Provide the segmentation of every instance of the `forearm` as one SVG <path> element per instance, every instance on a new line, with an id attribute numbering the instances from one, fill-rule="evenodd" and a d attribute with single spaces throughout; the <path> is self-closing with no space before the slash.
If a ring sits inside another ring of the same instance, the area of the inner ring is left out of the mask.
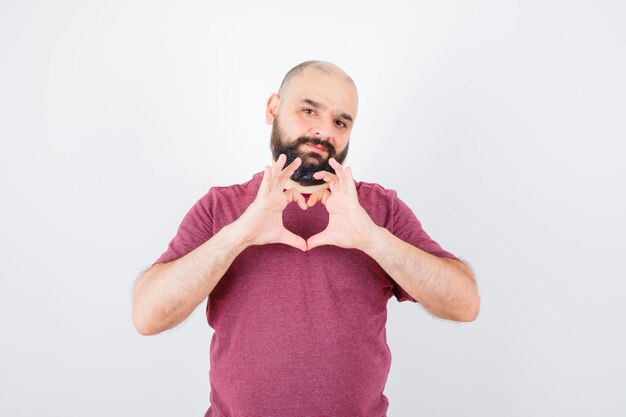
<path id="1" fill-rule="evenodd" d="M 147 335 L 159 333 L 175 326 L 189 316 L 193 311 L 213 290 L 238 255 L 248 246 L 277 243 L 289 245 L 303 251 L 307 249 L 306 241 L 285 228 L 282 222 L 282 214 L 287 204 L 297 201 L 302 209 L 308 209 L 304 197 L 294 189 L 284 191 L 285 184 L 301 163 L 301 159 L 297 158 L 283 169 L 287 155 L 281 154 L 271 167 L 266 165 L 255 199 L 236 221 L 224 227 L 210 239 L 178 260 L 163 264 L 155 265 L 140 276 L 133 291 L 132 319 L 139 333 Z"/>
<path id="2" fill-rule="evenodd" d="M 473 321 L 478 315 L 480 300 L 473 276 L 470 269 L 458 261 L 432 255 L 398 238 L 386 229 L 377 226 L 374 230 L 371 240 L 361 249 L 370 256 L 408 293 L 431 313 L 442 318 L 458 321 Z"/>
<path id="3" fill-rule="evenodd" d="M 237 256 L 246 246 L 245 241 L 237 230 L 234 223 L 223 228 L 210 239 L 191 252 L 177 260 L 164 264 L 157 264 L 148 270 L 138 279 L 133 292 L 133 321 L 139 333 L 146 335 L 156 334 L 176 326 L 191 314 L 196 307 L 208 296 Z"/>

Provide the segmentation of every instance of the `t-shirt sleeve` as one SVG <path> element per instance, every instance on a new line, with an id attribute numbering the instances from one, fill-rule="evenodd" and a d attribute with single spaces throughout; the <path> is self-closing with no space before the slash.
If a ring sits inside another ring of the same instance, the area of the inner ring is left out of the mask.
<path id="1" fill-rule="evenodd" d="M 398 197 L 396 191 L 393 192 L 392 213 L 392 228 L 391 232 L 398 238 L 419 248 L 424 251 L 436 256 L 458 259 L 455 255 L 443 249 L 435 240 L 431 239 L 411 209 Z M 413 298 L 407 292 L 394 281 L 393 293 L 399 302 L 408 301 L 418 302 Z"/>
<path id="2" fill-rule="evenodd" d="M 179 259 L 198 247 L 212 237 L 213 233 L 212 210 L 212 204 L 213 198 L 211 189 L 208 193 L 197 201 L 186 214 L 179 226 L 177 232 L 169 243 L 167 248 L 157 260 L 152 265 L 159 263 L 167 263 Z"/>

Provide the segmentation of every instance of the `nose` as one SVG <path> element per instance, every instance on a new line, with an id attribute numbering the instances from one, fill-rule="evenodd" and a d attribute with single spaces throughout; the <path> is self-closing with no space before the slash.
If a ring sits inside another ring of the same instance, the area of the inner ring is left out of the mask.
<path id="1" fill-rule="evenodd" d="M 321 121 L 312 128 L 312 135 L 317 138 L 327 141 L 331 141 L 332 135 L 332 127 L 330 123 Z"/>

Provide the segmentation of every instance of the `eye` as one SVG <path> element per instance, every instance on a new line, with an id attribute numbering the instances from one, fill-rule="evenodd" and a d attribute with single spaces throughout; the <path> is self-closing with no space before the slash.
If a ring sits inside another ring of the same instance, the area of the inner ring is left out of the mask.
<path id="1" fill-rule="evenodd" d="M 341 127 L 347 127 L 347 126 L 344 122 L 340 120 L 336 120 L 336 124 Z"/>
<path id="2" fill-rule="evenodd" d="M 310 115 L 315 114 L 315 113 L 312 109 L 306 108 L 302 110 L 304 111 L 303 112 Z"/>

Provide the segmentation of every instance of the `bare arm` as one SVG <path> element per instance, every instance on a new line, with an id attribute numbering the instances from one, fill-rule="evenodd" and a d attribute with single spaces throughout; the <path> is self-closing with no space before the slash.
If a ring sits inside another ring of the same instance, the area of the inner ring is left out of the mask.
<path id="1" fill-rule="evenodd" d="M 363 246 L 362 250 L 372 257 L 399 285 L 433 315 L 444 319 L 467 322 L 475 320 L 479 313 L 480 299 L 472 273 L 469 267 L 457 260 L 443 257 L 434 256 L 398 238 L 386 229 L 376 226 L 369 242 Z"/>
<path id="2" fill-rule="evenodd" d="M 246 247 L 241 237 L 232 233 L 234 223 L 221 229 L 216 235 L 194 250 L 177 260 L 163 264 L 156 264 L 141 275 L 136 283 L 133 294 L 133 321 L 138 332 L 144 335 L 153 335 L 176 326 L 189 316 L 193 311 L 210 293 L 217 284 L 238 254 Z"/>
<path id="3" fill-rule="evenodd" d="M 330 244 L 346 248 L 356 248 L 368 254 L 404 289 L 430 312 L 438 317 L 459 321 L 474 321 L 479 312 L 480 299 L 471 270 L 462 262 L 432 255 L 398 238 L 386 229 L 375 224 L 359 203 L 356 188 L 350 167 L 344 168 L 332 158 L 328 161 L 337 175 L 322 171 L 315 173 L 313 177 L 322 179 L 329 183 L 330 192 L 325 189 L 311 196 L 307 204 L 314 205 L 318 199 L 325 205 L 329 213 L 329 224 L 325 230 L 309 238 L 307 242 L 309 250 L 318 246 Z"/>
<path id="4" fill-rule="evenodd" d="M 224 227 L 210 239 L 178 260 L 163 264 L 156 264 L 146 271 L 138 278 L 133 291 L 132 319 L 138 332 L 144 335 L 152 335 L 174 327 L 187 318 L 193 311 L 212 291 L 237 256 L 248 246 L 272 243 L 283 243 L 305 251 L 306 243 L 302 238 L 285 229 L 282 220 L 282 212 L 287 204 L 296 201 L 302 209 L 308 209 L 304 197 L 294 189 L 283 191 L 284 184 L 302 162 L 299 158 L 283 170 L 286 159 L 285 155 L 281 155 L 277 161 L 265 169 L 262 181 L 255 200 L 236 221 Z"/>

